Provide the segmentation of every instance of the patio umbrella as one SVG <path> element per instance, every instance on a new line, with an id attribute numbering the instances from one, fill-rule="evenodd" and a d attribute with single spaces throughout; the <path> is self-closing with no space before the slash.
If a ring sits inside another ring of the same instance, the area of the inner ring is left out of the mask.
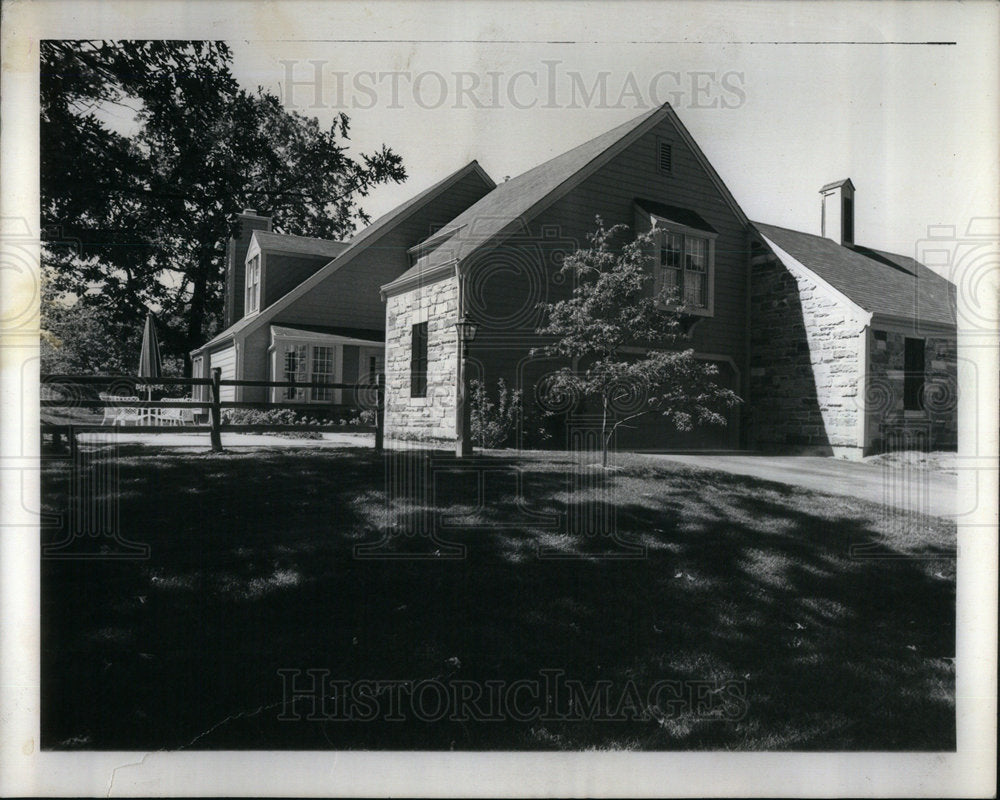
<path id="1" fill-rule="evenodd" d="M 139 378 L 156 378 L 161 376 L 161 362 L 159 346 L 156 332 L 154 315 L 150 311 L 146 318 L 142 341 L 138 374 Z M 147 400 L 151 399 L 152 386 L 147 384 Z"/>

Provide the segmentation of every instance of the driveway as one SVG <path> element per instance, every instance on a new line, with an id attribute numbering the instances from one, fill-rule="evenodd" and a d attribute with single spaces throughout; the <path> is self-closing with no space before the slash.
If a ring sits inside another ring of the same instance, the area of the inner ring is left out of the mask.
<path id="1" fill-rule="evenodd" d="M 817 491 L 854 497 L 904 510 L 944 517 L 954 517 L 957 512 L 957 475 L 923 469 L 869 464 L 841 459 L 809 456 L 788 456 L 657 454 L 648 457 L 668 460 L 693 466 L 763 479 Z"/>

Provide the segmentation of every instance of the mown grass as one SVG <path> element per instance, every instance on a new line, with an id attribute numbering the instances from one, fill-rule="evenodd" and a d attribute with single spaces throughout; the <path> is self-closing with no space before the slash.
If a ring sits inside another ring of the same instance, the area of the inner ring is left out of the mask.
<path id="1" fill-rule="evenodd" d="M 149 545 L 148 559 L 42 559 L 42 746 L 57 749 L 587 749 L 949 750 L 954 748 L 955 532 L 952 524 L 840 497 L 633 456 L 618 457 L 619 469 L 606 474 L 567 454 L 485 454 L 469 467 L 442 455 L 378 456 L 369 450 L 267 450 L 211 456 L 120 447 L 88 453 L 93 470 L 117 463 L 117 480 L 98 492 L 101 504 L 116 498 L 119 536 Z M 505 707 L 490 721 L 452 713 L 437 721 L 421 721 L 408 705 L 402 720 L 346 718 L 324 705 L 318 719 L 307 719 L 312 700 L 287 703 L 280 669 L 318 672 L 342 681 L 399 680 L 490 688 L 558 673 L 594 692 L 623 719 L 594 718 L 594 712 L 517 714 Z M 43 505 L 51 520 L 42 535 L 58 556 L 122 550 L 110 536 L 77 537 L 71 461 L 52 459 L 43 468 Z M 689 693 L 674 703 L 648 703 L 647 689 L 660 680 Z"/>

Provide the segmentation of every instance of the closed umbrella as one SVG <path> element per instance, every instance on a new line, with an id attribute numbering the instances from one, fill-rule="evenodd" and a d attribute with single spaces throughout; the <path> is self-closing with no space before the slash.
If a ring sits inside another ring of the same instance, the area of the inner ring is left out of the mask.
<path id="1" fill-rule="evenodd" d="M 139 378 L 157 378 L 161 376 L 161 362 L 159 346 L 156 332 L 154 315 L 150 311 L 146 318 L 142 341 L 138 374 Z M 152 386 L 147 384 L 147 400 L 151 399 Z"/>

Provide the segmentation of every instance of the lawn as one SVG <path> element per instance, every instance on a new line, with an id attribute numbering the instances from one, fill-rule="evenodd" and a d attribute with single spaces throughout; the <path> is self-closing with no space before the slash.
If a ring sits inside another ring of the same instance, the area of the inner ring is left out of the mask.
<path id="1" fill-rule="evenodd" d="M 120 536 L 149 546 L 147 559 L 42 558 L 42 740 L 47 749 L 515 749 L 954 750 L 955 529 L 945 520 L 886 510 L 860 501 L 634 456 L 622 456 L 609 474 L 565 454 L 487 453 L 469 467 L 440 454 L 379 456 L 370 450 L 264 450 L 211 456 L 122 447 L 88 452 L 95 474 L 109 476 L 90 511 L 116 496 Z M 43 471 L 44 543 L 68 542 L 51 556 L 123 551 L 110 537 L 72 537 L 70 460 L 46 459 Z"/>

